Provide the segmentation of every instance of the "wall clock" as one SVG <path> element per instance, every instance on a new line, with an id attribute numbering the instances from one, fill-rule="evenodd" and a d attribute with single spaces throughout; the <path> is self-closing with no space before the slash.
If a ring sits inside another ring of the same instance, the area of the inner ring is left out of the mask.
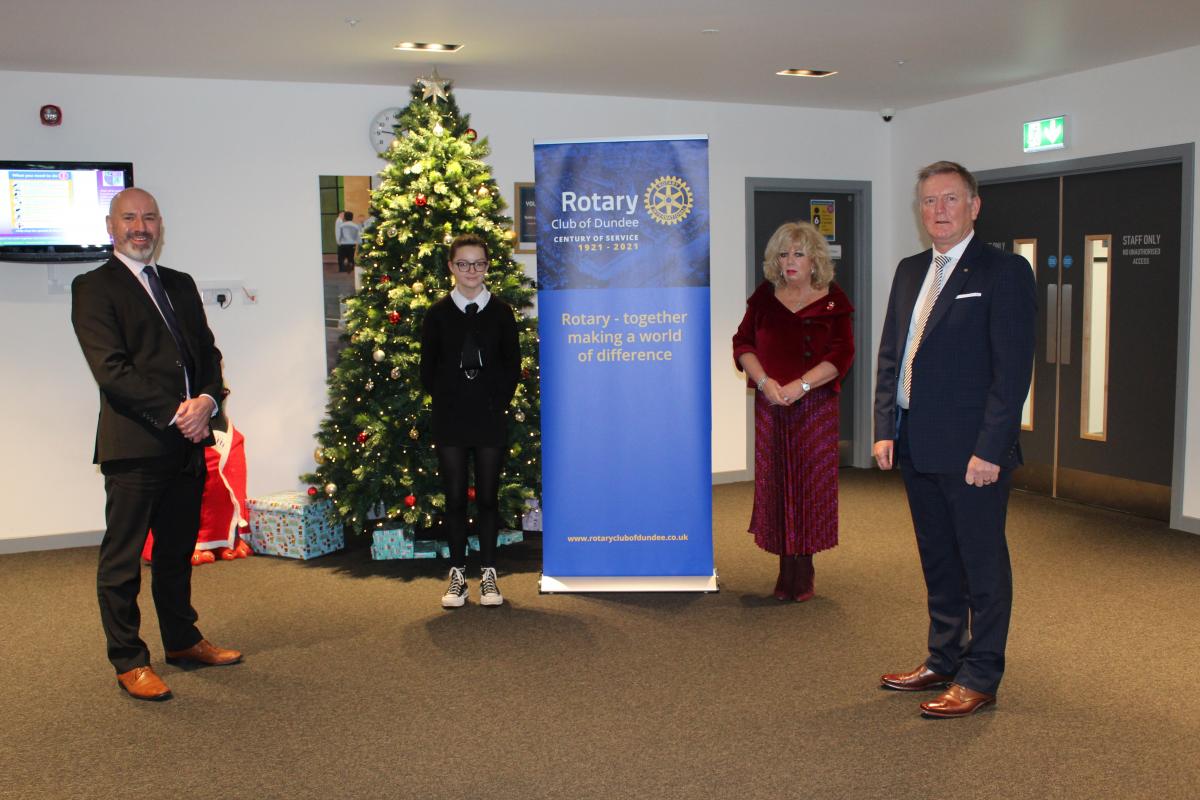
<path id="1" fill-rule="evenodd" d="M 400 107 L 391 107 L 378 112 L 370 123 L 369 135 L 371 143 L 375 150 L 381 154 L 387 151 L 395 137 L 394 130 L 402 112 Z"/>

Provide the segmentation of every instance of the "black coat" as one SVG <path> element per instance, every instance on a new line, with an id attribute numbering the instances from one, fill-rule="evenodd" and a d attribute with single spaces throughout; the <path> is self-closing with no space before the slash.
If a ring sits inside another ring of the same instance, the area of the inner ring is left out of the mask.
<path id="1" fill-rule="evenodd" d="M 520 376 L 520 356 L 518 330 L 513 309 L 493 294 L 486 306 L 472 318 L 460 311 L 448 295 L 431 306 L 423 322 L 420 371 L 423 388 L 432 397 L 432 431 L 435 444 L 443 445 L 504 447 L 507 443 L 507 411 L 515 393 Z M 482 370 L 471 380 L 460 366 L 463 344 L 469 326 L 473 326 L 482 357 Z"/>

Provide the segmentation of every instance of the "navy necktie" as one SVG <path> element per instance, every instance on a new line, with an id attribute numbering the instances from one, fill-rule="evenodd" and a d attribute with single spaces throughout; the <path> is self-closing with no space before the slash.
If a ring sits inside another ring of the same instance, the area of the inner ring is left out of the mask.
<path id="1" fill-rule="evenodd" d="M 478 343 L 476 335 L 478 304 L 473 302 L 466 305 L 464 311 L 467 317 L 467 327 L 460 359 L 460 366 L 464 371 L 466 377 L 472 380 L 477 377 L 482 366 L 482 355 Z"/>
<path id="2" fill-rule="evenodd" d="M 148 285 L 182 357 L 183 363 L 187 372 L 189 387 L 194 374 L 194 364 L 189 350 L 186 345 L 178 320 L 163 287 L 161 280 L 153 266 L 147 265 L 143 271 L 147 278 Z"/>

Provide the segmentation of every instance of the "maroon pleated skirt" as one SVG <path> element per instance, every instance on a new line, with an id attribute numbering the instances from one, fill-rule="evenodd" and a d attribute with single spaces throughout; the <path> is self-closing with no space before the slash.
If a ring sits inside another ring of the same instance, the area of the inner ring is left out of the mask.
<path id="1" fill-rule="evenodd" d="M 772 406 L 760 392 L 755 395 L 755 487 L 753 511 L 749 529 L 759 547 L 773 554 L 786 555 L 807 555 L 835 547 L 838 542 L 838 477 L 839 395 L 828 385 L 815 389 L 791 406 Z"/>

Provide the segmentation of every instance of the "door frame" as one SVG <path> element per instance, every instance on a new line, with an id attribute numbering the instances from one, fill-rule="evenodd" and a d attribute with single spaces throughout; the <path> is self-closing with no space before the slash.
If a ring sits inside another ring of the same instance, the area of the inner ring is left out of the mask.
<path id="1" fill-rule="evenodd" d="M 1179 282 L 1175 410 L 1174 429 L 1175 441 L 1181 445 L 1174 448 L 1172 470 L 1169 527 L 1200 535 L 1200 518 L 1183 516 L 1183 498 L 1188 388 L 1189 384 L 1192 276 L 1194 265 L 1193 244 L 1195 143 L 1187 143 L 1126 152 L 980 171 L 974 174 L 980 184 L 994 184 L 1046 177 L 1066 176 L 1176 163 L 1181 165 L 1180 274 Z"/>
<path id="2" fill-rule="evenodd" d="M 871 220 L 872 184 L 868 181 L 747 177 L 745 181 L 746 203 L 745 253 L 746 261 L 745 293 L 748 298 L 754 290 L 756 270 L 761 261 L 761 252 L 757 254 L 753 236 L 755 217 L 755 193 L 759 191 L 830 192 L 853 195 L 854 199 L 853 219 L 855 232 L 853 243 L 857 257 L 853 274 L 854 284 L 850 299 L 855 309 L 853 328 L 857 352 L 850 374 L 854 377 L 855 390 L 852 398 L 854 437 L 850 447 L 851 465 L 860 468 L 871 467 L 871 432 L 873 425 L 873 373 L 868 370 L 869 338 L 871 331 L 871 289 L 872 239 Z M 754 478 L 754 426 L 753 395 L 748 394 L 746 400 L 746 473 L 749 480 Z"/>

